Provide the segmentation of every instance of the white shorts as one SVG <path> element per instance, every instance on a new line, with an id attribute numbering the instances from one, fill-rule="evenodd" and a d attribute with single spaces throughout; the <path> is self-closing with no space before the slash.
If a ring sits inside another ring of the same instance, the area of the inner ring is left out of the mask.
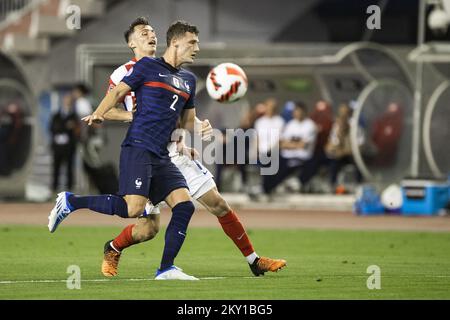
<path id="1" fill-rule="evenodd" d="M 198 199 L 216 186 L 213 176 L 210 171 L 206 168 L 198 161 L 189 159 L 189 157 L 182 155 L 176 155 L 171 158 L 172 162 L 176 165 L 185 178 L 189 189 L 190 194 L 194 199 Z M 160 214 L 160 207 L 162 204 L 162 202 L 155 206 L 148 201 L 145 208 L 145 213 L 140 217 L 145 217 L 151 214 Z"/>
<path id="2" fill-rule="evenodd" d="M 189 189 L 190 194 L 194 199 L 198 199 L 210 190 L 216 187 L 213 176 L 209 170 L 203 166 L 200 162 L 196 160 L 192 160 L 188 157 L 183 155 L 177 155 L 171 158 L 171 160 L 177 167 L 185 178 Z"/>

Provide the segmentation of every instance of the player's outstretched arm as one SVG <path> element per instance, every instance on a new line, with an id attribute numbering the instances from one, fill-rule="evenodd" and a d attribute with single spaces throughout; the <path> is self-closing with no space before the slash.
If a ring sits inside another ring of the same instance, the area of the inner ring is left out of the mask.
<path id="1" fill-rule="evenodd" d="M 121 81 L 117 86 L 112 89 L 103 99 L 98 107 L 94 112 L 89 119 L 86 120 L 90 126 L 94 122 L 103 122 L 105 113 L 117 105 L 122 98 L 131 90 L 130 86 Z"/>
<path id="2" fill-rule="evenodd" d="M 107 120 L 117 121 L 130 122 L 133 120 L 133 115 L 131 111 L 128 111 L 123 109 L 119 107 L 114 107 L 104 114 L 104 118 Z"/>

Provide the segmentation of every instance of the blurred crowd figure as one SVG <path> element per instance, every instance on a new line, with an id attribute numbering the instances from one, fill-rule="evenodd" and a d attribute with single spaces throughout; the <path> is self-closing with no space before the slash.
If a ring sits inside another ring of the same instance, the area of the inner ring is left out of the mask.
<path id="1" fill-rule="evenodd" d="M 225 130 L 223 130 L 222 142 L 223 144 L 223 155 L 225 160 L 227 157 L 227 153 L 228 147 L 232 142 L 234 159 L 232 166 L 237 169 L 240 174 L 242 185 L 242 189 L 238 191 L 250 193 L 253 192 L 249 186 L 248 175 L 248 169 L 252 154 L 254 153 L 254 146 L 249 135 L 244 137 L 245 151 L 243 164 L 238 158 L 238 152 L 242 152 L 238 148 L 238 136 L 227 137 Z M 264 115 L 267 108 L 265 103 L 259 103 L 258 105 L 244 113 L 240 121 L 239 128 L 244 133 L 250 129 L 254 129 L 256 120 Z M 215 170 L 215 180 L 217 185 L 221 187 L 222 183 L 223 169 L 230 166 L 229 164 L 221 164 L 217 163 Z"/>
<path id="2" fill-rule="evenodd" d="M 93 109 L 89 97 L 89 89 L 84 84 L 79 83 L 63 93 L 57 110 L 51 117 L 49 127 L 51 142 L 50 144 L 53 158 L 52 179 L 52 189 L 55 193 L 61 187 L 60 183 L 61 171 L 62 167 L 65 166 L 66 181 L 68 190 L 73 190 L 75 183 L 75 164 L 77 148 L 80 142 L 85 143 L 90 139 L 90 130 L 81 120 L 81 118 L 92 113 Z"/>
<path id="3" fill-rule="evenodd" d="M 395 160 L 397 155 L 397 151 L 403 129 L 403 110 L 399 104 L 395 103 L 390 103 L 381 115 L 377 119 L 374 124 L 371 136 L 371 140 L 374 150 L 371 157 L 368 157 L 371 164 L 381 167 L 386 167 L 391 165 Z"/>
<path id="4" fill-rule="evenodd" d="M 279 171 L 274 175 L 267 175 L 263 176 L 263 189 L 266 194 L 270 194 L 277 186 L 293 174 L 297 174 L 299 180 L 302 181 L 302 168 L 312 157 L 315 145 L 317 133 L 317 129 L 315 124 L 308 116 L 308 111 L 306 105 L 301 102 L 295 102 L 292 112 L 292 119 L 284 125 L 284 121 L 281 130 L 281 135 L 279 139 L 280 156 L 279 157 Z"/>
<path id="5" fill-rule="evenodd" d="M 24 125 L 24 115 L 19 104 L 14 102 L 10 102 L 4 107 L 0 105 L 0 176 L 7 176 L 11 175 L 13 171 L 19 164 L 15 158 L 20 148 L 19 143 Z"/>
<path id="6" fill-rule="evenodd" d="M 310 184 L 311 180 L 325 169 L 328 175 L 326 182 L 328 186 L 327 190 L 336 193 L 345 193 L 343 186 L 339 185 L 338 176 L 342 169 L 347 166 L 353 167 L 354 175 L 353 179 L 355 183 L 362 183 L 362 176 L 357 168 L 353 158 L 350 136 L 350 123 L 352 116 L 353 110 L 347 103 L 341 103 L 334 114 L 332 107 L 327 101 L 319 100 L 311 109 L 302 101 L 287 101 L 281 111 L 278 107 L 278 101 L 274 98 L 268 98 L 249 110 L 241 120 L 240 128 L 244 130 L 255 129 L 255 136 L 249 147 L 244 149 L 248 151 L 255 147 L 257 151 L 258 159 L 279 154 L 279 169 L 276 174 L 262 176 L 262 184 L 257 191 L 249 194 L 252 198 L 259 194 L 263 193 L 270 196 L 280 184 L 284 183 L 286 192 L 294 192 L 296 188 L 291 188 L 288 182 L 293 179 L 297 180 L 298 190 L 303 193 L 308 193 L 313 191 Z M 244 186 L 248 183 L 247 173 L 248 157 L 246 154 L 246 164 L 238 166 Z M 222 189 L 221 180 L 223 165 L 217 165 L 216 176 L 218 188 Z M 258 166 L 270 165 L 257 162 Z M 279 153 L 273 151 L 278 148 Z"/>
<path id="7" fill-rule="evenodd" d="M 259 155 L 270 155 L 273 148 L 278 144 L 280 139 L 280 135 L 284 127 L 285 123 L 284 119 L 277 113 L 277 100 L 273 98 L 266 99 L 261 106 L 256 106 L 262 111 L 260 117 L 255 120 L 254 127 L 256 131 L 257 137 L 257 146 Z"/>
<path id="8" fill-rule="evenodd" d="M 325 152 L 330 164 L 330 184 L 333 190 L 340 192 L 340 189 L 336 190 L 338 173 L 344 165 L 352 165 L 355 169 L 355 180 L 358 184 L 362 182 L 362 177 L 353 160 L 350 136 L 350 123 L 352 115 L 352 109 L 346 104 L 341 104 L 338 109 L 336 118 L 334 122 L 326 145 L 325 146 Z"/>
<path id="9" fill-rule="evenodd" d="M 52 184 L 51 186 L 54 192 L 64 187 L 68 190 L 73 190 L 76 185 L 76 176 L 81 177 L 76 172 L 76 168 L 82 168 L 92 187 L 96 188 L 101 193 L 116 193 L 118 186 L 118 180 L 115 166 L 107 159 L 103 159 L 101 155 L 106 142 L 106 135 L 101 125 L 97 124 L 89 126 L 81 119 L 93 112 L 89 88 L 81 82 L 63 92 L 57 111 L 52 116 L 50 122 L 49 129 L 51 136 L 51 149 L 53 157 Z M 61 186 L 60 180 L 61 174 L 61 169 L 65 165 L 66 186 Z M 78 187 L 86 187 L 79 181 Z"/>
<path id="10" fill-rule="evenodd" d="M 74 182 L 74 164 L 77 145 L 80 135 L 80 119 L 75 109 L 75 100 L 74 96 L 68 93 L 63 96 L 61 104 L 57 112 L 53 114 L 50 122 L 51 144 L 51 148 L 53 156 L 52 185 L 52 189 L 55 193 L 59 187 L 59 180 L 61 167 L 65 164 L 66 168 L 67 186 L 69 190 L 73 190 Z"/>
<path id="11" fill-rule="evenodd" d="M 81 83 L 75 85 L 71 92 L 71 94 L 74 100 L 74 105 L 76 114 L 81 118 L 91 114 L 93 111 L 92 105 L 88 97 L 90 92 L 90 91 L 87 86 Z"/>

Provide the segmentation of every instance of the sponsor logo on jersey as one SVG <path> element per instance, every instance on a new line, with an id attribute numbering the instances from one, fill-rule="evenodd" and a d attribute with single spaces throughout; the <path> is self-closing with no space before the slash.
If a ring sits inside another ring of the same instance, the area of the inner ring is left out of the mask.
<path id="1" fill-rule="evenodd" d="M 174 77 L 172 80 L 174 85 L 176 86 L 174 87 L 180 88 L 180 83 L 179 79 Z"/>

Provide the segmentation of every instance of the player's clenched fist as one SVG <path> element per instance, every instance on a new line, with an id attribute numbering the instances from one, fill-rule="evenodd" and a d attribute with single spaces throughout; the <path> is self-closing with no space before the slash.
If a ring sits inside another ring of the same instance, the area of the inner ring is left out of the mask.
<path id="1" fill-rule="evenodd" d="M 94 113 L 95 114 L 92 114 L 82 118 L 81 120 L 82 120 L 88 123 L 89 126 L 93 124 L 91 123 L 96 123 L 98 124 L 103 122 L 104 121 L 104 117 L 102 116 L 100 116 Z"/>

